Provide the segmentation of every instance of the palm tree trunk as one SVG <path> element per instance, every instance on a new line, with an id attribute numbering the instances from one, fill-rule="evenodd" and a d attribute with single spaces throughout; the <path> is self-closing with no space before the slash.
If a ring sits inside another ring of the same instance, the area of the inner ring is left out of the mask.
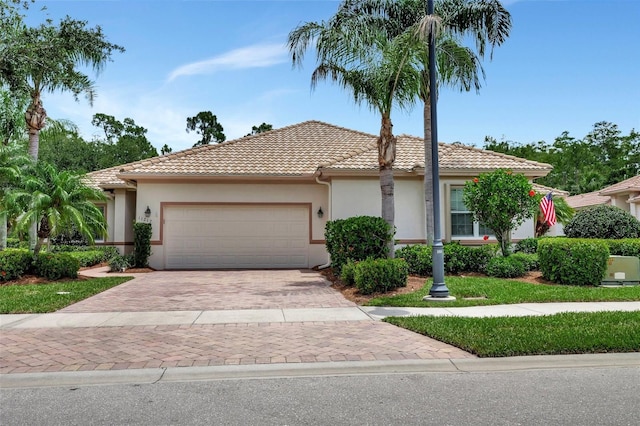
<path id="1" fill-rule="evenodd" d="M 7 248 L 7 213 L 6 211 L 2 211 L 1 213 L 0 211 L 0 250 L 3 250 Z"/>
<path id="2" fill-rule="evenodd" d="M 45 127 L 47 114 L 45 109 L 42 107 L 42 103 L 40 98 L 40 94 L 36 92 L 32 97 L 32 101 L 25 113 L 25 119 L 29 134 L 29 154 L 33 159 L 37 161 L 39 148 L 39 132 Z"/>
<path id="3" fill-rule="evenodd" d="M 426 240 L 429 245 L 433 244 L 434 230 L 434 217 L 433 210 L 434 206 L 433 191 L 433 180 L 431 171 L 433 166 L 432 152 L 431 147 L 431 137 L 432 131 L 430 98 L 428 96 L 424 103 L 423 113 L 424 131 L 425 160 L 424 175 L 424 196 L 425 206 L 426 228 Z"/>
<path id="4" fill-rule="evenodd" d="M 382 218 L 388 223 L 392 231 L 395 231 L 394 183 L 393 172 L 393 164 L 395 160 L 396 148 L 396 139 L 392 132 L 392 125 L 390 117 L 382 116 L 380 134 L 378 139 L 379 169 L 382 208 L 381 213 Z M 393 237 L 388 246 L 388 257 L 393 258 L 395 254 Z"/>

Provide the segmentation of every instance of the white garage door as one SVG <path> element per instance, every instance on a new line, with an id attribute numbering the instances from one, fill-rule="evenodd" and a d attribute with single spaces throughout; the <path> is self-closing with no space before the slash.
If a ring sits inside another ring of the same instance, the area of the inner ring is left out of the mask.
<path id="1" fill-rule="evenodd" d="M 257 268 L 308 268 L 309 228 L 309 212 L 307 206 L 244 206 L 230 205 L 228 206 L 173 206 L 165 208 L 164 239 L 166 268 L 171 269 Z"/>

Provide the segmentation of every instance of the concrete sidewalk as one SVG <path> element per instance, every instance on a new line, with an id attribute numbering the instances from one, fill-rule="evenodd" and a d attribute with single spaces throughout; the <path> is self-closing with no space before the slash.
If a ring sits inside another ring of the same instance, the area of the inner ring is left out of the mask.
<path id="1" fill-rule="evenodd" d="M 0 315 L 0 329 L 62 328 L 180 325 L 280 323 L 356 321 L 379 320 L 389 316 L 452 316 L 475 317 L 518 316 L 534 316 L 549 315 L 566 312 L 631 311 L 640 311 L 640 302 L 578 302 L 574 303 L 532 303 L 462 307 L 433 308 L 357 306 L 351 307 L 284 309 L 255 309 L 192 311 L 114 312 L 81 313 L 60 312 L 44 314 L 30 314 Z"/>

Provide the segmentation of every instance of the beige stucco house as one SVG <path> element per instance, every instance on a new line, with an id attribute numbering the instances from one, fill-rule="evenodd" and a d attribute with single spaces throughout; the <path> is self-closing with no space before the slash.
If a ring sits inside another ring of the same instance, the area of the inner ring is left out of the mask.
<path id="1" fill-rule="evenodd" d="M 381 200 L 378 173 L 376 136 L 316 121 L 302 123 L 220 144 L 204 146 L 90 173 L 91 183 L 109 193 L 110 200 L 103 206 L 110 231 L 106 242 L 127 252 L 133 244 L 133 221 L 150 222 L 153 230 L 151 266 L 157 269 L 261 268 L 308 268 L 327 263 L 328 257 L 324 244 L 324 228 L 328 220 L 363 215 L 381 215 Z M 481 173 L 505 167 L 533 179 L 544 176 L 552 169 L 550 165 L 456 144 L 439 144 L 439 151 L 442 231 L 445 241 L 458 240 L 465 244 L 482 244 L 485 232 L 473 219 L 462 203 L 462 187 L 467 180 Z M 400 135 L 397 144 L 397 158 L 394 165 L 396 222 L 398 244 L 426 242 L 425 210 L 423 198 L 424 150 L 422 138 Z M 533 222 L 528 221 L 512 234 L 514 240 L 533 236 Z"/>
<path id="2" fill-rule="evenodd" d="M 618 207 L 630 213 L 640 220 L 640 175 L 638 175 L 602 189 L 598 191 L 572 196 L 566 199 L 567 203 L 573 208 L 577 210 L 596 205 L 605 204 Z"/>

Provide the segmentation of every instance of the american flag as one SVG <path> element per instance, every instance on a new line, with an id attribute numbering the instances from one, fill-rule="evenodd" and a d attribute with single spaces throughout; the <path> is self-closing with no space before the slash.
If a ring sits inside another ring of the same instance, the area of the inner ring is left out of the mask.
<path id="1" fill-rule="evenodd" d="M 555 206 L 552 197 L 552 192 L 550 192 L 540 200 L 540 207 L 544 217 L 545 221 L 549 226 L 553 226 L 556 222 Z"/>

